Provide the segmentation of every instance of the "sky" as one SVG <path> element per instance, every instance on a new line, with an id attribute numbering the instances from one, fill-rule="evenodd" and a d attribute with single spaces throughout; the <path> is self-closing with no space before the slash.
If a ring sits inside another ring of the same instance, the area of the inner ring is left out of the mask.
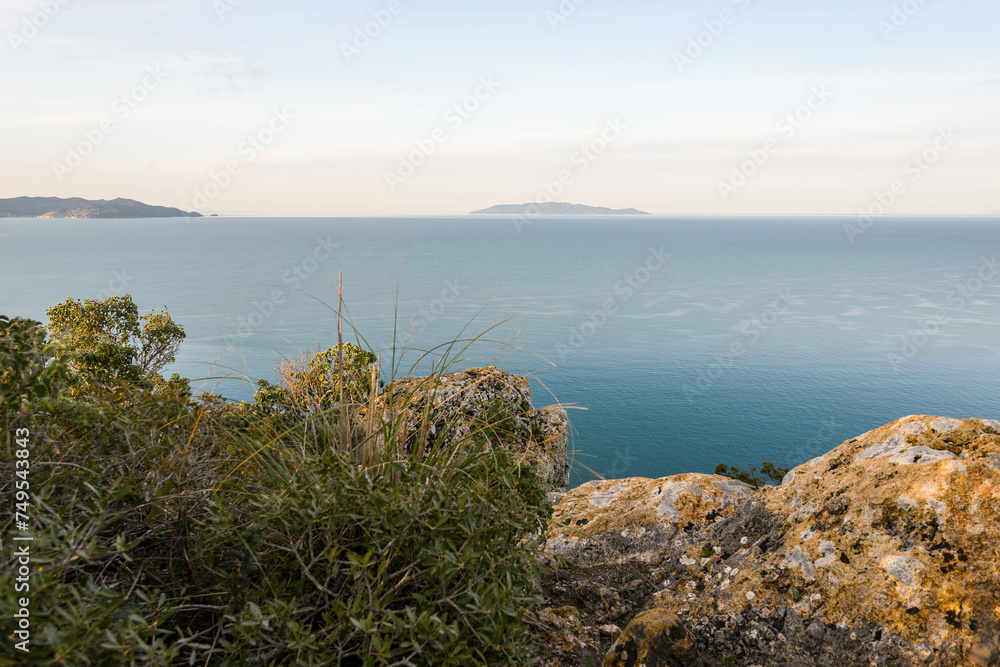
<path id="1" fill-rule="evenodd" d="M 0 0 L 0 196 L 119 197 L 220 215 L 308 216 L 458 215 L 493 205 L 555 200 L 616 208 L 634 207 L 658 215 L 827 215 L 1000 214 L 1000 51 L 997 47 L 1000 6 L 995 0 L 539 0 L 281 0 Z"/>

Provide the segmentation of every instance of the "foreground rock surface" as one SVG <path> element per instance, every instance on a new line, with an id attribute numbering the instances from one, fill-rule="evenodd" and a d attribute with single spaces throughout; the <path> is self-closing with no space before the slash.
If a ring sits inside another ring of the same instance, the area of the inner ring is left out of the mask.
<path id="1" fill-rule="evenodd" d="M 536 409 L 532 405 L 532 394 L 528 379 L 523 376 L 516 376 L 493 367 L 484 367 L 437 376 L 400 378 L 384 390 L 381 400 L 388 401 L 388 414 L 403 416 L 409 447 L 432 447 L 443 432 L 447 434 L 446 444 L 466 439 L 489 441 L 492 445 L 518 454 L 528 463 L 537 466 L 540 478 L 549 489 L 562 490 L 568 482 L 569 470 L 567 455 L 569 420 L 565 409 L 555 406 Z M 430 424 L 422 434 L 417 426 L 422 423 Z"/>
<path id="2" fill-rule="evenodd" d="M 1000 651 L 1000 421 L 909 416 L 845 442 L 834 450 L 791 471 L 780 486 L 753 490 L 740 483 L 710 475 L 681 475 L 655 480 L 637 478 L 597 482 L 573 489 L 556 504 L 553 523 L 545 537 L 552 573 L 545 595 L 563 610 L 573 609 L 587 647 L 573 651 L 568 645 L 552 651 L 545 665 L 593 664 L 594 654 L 604 654 L 604 665 L 914 665 L 999 665 Z M 625 628 L 609 648 L 594 630 L 609 621 Z"/>
<path id="3" fill-rule="evenodd" d="M 637 560 L 647 562 L 659 561 L 686 545 L 705 544 L 710 541 L 716 526 L 723 518 L 731 517 L 742 502 L 753 495 L 753 488 L 744 483 L 720 476 L 691 473 L 660 479 L 636 478 L 588 482 L 568 492 L 556 505 L 547 536 L 547 548 L 550 553 L 571 560 L 579 565 Z"/>

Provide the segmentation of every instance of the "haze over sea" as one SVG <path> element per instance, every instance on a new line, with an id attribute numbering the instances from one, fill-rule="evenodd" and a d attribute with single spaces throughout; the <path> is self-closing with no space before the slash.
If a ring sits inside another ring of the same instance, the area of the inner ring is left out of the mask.
<path id="1" fill-rule="evenodd" d="M 0 220 L 0 313 L 46 321 L 44 309 L 69 297 L 83 299 L 130 293 L 142 312 L 166 308 L 188 333 L 173 370 L 233 399 L 250 399 L 254 387 L 247 380 L 199 380 L 223 375 L 271 378 L 280 358 L 336 344 L 336 277 L 342 270 L 346 304 L 354 325 L 389 371 L 395 331 L 397 346 L 425 349 L 502 324 L 486 336 L 493 341 L 474 344 L 459 366 L 493 365 L 532 377 L 535 406 L 561 401 L 587 409 L 570 411 L 577 464 L 572 484 L 594 477 L 659 476 L 692 471 L 711 472 L 719 461 L 797 465 L 856 435 L 905 415 L 923 413 L 999 419 L 1000 218 L 880 218 L 862 230 L 854 218 L 541 218 L 519 227 L 507 216 L 406 218 L 236 218 L 132 220 Z M 409 374 L 418 354 L 397 352 L 397 376 Z"/>

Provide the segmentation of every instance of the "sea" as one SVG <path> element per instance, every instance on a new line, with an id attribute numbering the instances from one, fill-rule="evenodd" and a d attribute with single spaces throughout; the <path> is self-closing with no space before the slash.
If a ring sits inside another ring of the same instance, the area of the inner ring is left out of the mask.
<path id="1" fill-rule="evenodd" d="M 167 370 L 191 379 L 193 387 L 238 400 L 251 399 L 256 378 L 272 378 L 280 361 L 337 344 L 338 310 L 343 314 L 343 336 L 378 353 L 384 378 L 490 365 L 531 378 L 534 406 L 563 404 L 571 419 L 572 486 L 594 478 L 659 477 L 684 472 L 712 472 L 719 462 L 759 466 L 766 460 L 789 468 L 823 454 L 843 441 L 910 414 L 1000 419 L 1000 217 L 752 217 L 564 217 L 457 216 L 376 218 L 225 218 L 122 220 L 0 219 L 0 314 L 46 321 L 46 308 L 62 301 L 130 294 L 142 312 L 166 310 L 187 332 L 176 363 Z"/>

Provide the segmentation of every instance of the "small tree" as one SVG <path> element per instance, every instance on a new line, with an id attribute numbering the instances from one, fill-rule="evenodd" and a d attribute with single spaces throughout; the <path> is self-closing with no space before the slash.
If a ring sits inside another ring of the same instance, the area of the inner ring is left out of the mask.
<path id="1" fill-rule="evenodd" d="M 8 435 L 13 432 L 13 425 L 27 406 L 35 401 L 52 396 L 57 393 L 59 384 L 67 374 L 65 363 L 58 357 L 60 349 L 46 340 L 46 332 L 39 322 L 21 318 L 10 318 L 0 315 L 0 429 Z"/>
<path id="2" fill-rule="evenodd" d="M 278 386 L 263 380 L 258 381 L 259 388 L 255 394 L 255 401 L 260 404 L 307 412 L 322 412 L 340 403 L 342 386 L 344 403 L 359 403 L 367 400 L 371 387 L 373 367 L 377 362 L 377 358 L 373 353 L 350 343 L 343 343 L 343 367 L 341 369 L 338 345 L 310 356 L 306 355 L 297 359 L 287 359 L 279 365 L 277 370 L 282 380 Z"/>
<path id="3" fill-rule="evenodd" d="M 720 462 L 715 470 L 715 474 L 727 477 L 741 481 L 755 488 L 759 488 L 770 482 L 780 483 L 790 470 L 767 461 L 763 462 L 760 471 L 748 461 L 744 461 L 748 469 L 744 471 L 737 466 L 730 466 Z"/>
<path id="4" fill-rule="evenodd" d="M 84 301 L 69 299 L 48 309 L 49 332 L 53 340 L 66 346 L 70 353 L 70 366 L 85 384 L 101 384 L 113 386 L 132 385 L 155 386 L 164 382 L 160 374 L 163 368 L 174 361 L 181 341 L 186 337 L 183 327 L 175 323 L 167 312 L 140 315 L 130 295 L 110 297 L 102 301 L 88 299 Z"/>

